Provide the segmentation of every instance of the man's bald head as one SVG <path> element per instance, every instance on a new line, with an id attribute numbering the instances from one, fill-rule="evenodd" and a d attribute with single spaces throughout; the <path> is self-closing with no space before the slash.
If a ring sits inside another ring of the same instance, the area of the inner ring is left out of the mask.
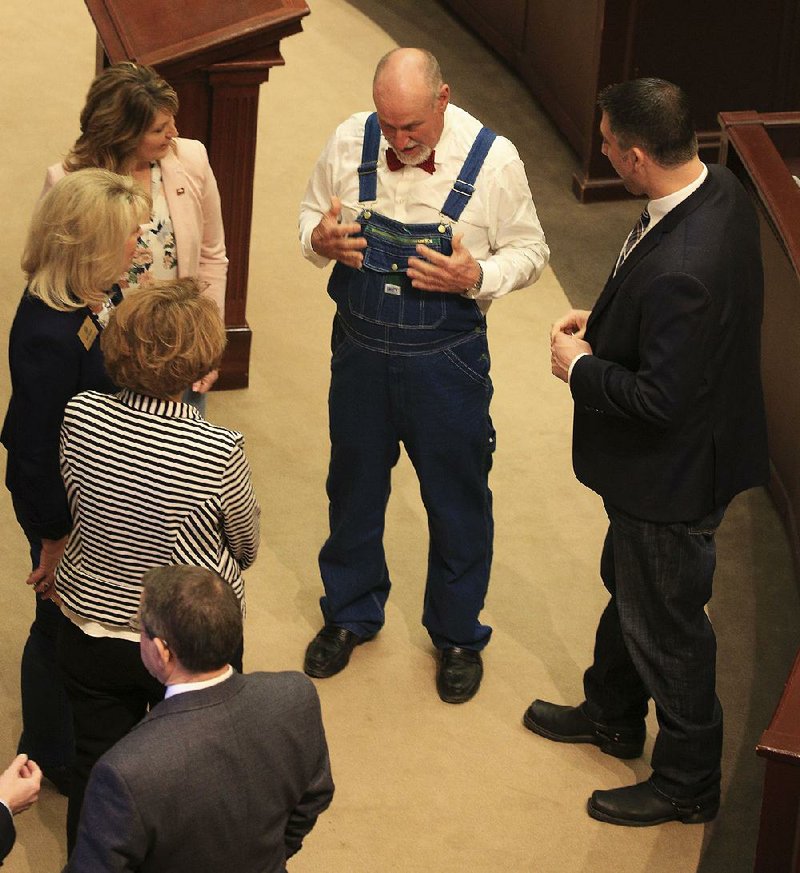
<path id="1" fill-rule="evenodd" d="M 428 157 L 438 142 L 444 128 L 444 113 L 449 101 L 449 86 L 443 83 L 438 61 L 429 51 L 415 48 L 398 48 L 386 54 L 378 63 L 373 82 L 373 97 L 382 132 L 402 163 L 414 166 L 420 164 Z"/>
<path id="2" fill-rule="evenodd" d="M 441 71 L 438 61 L 434 55 L 426 50 L 415 48 L 397 48 L 384 55 L 377 64 L 373 81 L 373 92 L 398 89 L 415 90 L 420 89 L 428 91 L 431 100 L 435 101 L 443 84 Z"/>

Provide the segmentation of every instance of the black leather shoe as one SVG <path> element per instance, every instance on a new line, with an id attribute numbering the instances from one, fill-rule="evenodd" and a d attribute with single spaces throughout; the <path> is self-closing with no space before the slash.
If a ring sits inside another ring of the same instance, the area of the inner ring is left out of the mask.
<path id="1" fill-rule="evenodd" d="M 311 677 L 320 678 L 327 678 L 341 671 L 348 664 L 352 651 L 356 646 L 373 639 L 374 635 L 367 637 L 361 637 L 344 628 L 333 625 L 325 625 L 318 633 L 307 648 L 304 661 L 304 672 Z"/>
<path id="2" fill-rule="evenodd" d="M 466 702 L 476 694 L 480 686 L 483 673 L 482 657 L 478 651 L 466 649 L 459 647 L 448 647 L 440 651 L 436 683 L 438 693 L 442 701 L 455 704 Z"/>
<path id="3" fill-rule="evenodd" d="M 525 727 L 537 734 L 554 741 L 569 743 L 586 743 L 598 746 L 603 753 L 622 759 L 629 759 L 641 756 L 646 732 L 644 722 L 639 727 L 612 727 L 595 722 L 586 715 L 582 704 L 577 707 L 563 706 L 536 699 L 523 715 L 523 723 Z"/>
<path id="4" fill-rule="evenodd" d="M 596 820 L 623 826 L 644 827 L 674 821 L 689 824 L 705 823 L 714 819 L 718 813 L 720 796 L 718 788 L 691 800 L 674 798 L 663 794 L 650 781 L 616 789 L 595 791 L 588 800 L 587 809 L 589 815 Z"/>

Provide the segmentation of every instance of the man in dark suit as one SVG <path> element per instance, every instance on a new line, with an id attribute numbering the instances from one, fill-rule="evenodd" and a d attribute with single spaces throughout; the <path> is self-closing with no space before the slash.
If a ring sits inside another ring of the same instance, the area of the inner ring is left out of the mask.
<path id="1" fill-rule="evenodd" d="M 287 858 L 296 853 L 321 812 L 328 807 L 334 790 L 317 694 L 311 682 L 300 673 L 234 673 L 229 664 L 242 639 L 241 610 L 232 589 L 213 572 L 195 567 L 173 566 L 150 571 L 145 575 L 141 607 L 141 655 L 146 668 L 167 687 L 166 699 L 95 764 L 85 797 L 76 845 L 67 868 L 70 873 L 98 873 L 102 871 L 169 871 L 173 873 L 218 873 L 224 869 L 243 873 L 284 873 Z"/>
<path id="2" fill-rule="evenodd" d="M 38 798 L 42 776 L 42 772 L 36 763 L 23 753 L 16 756 L 9 766 L 0 776 L 0 866 L 13 847 L 16 837 L 13 816 L 29 808 Z"/>
<path id="3" fill-rule="evenodd" d="M 704 609 L 710 597 L 715 563 L 715 532 L 731 499 L 742 490 L 765 483 L 768 475 L 765 422 L 760 377 L 760 337 L 763 285 L 757 218 L 743 189 L 727 169 L 701 163 L 687 98 L 676 85 L 655 78 L 615 84 L 600 94 L 602 149 L 631 193 L 648 197 L 647 208 L 629 237 L 592 312 L 572 311 L 552 327 L 552 370 L 569 384 L 574 401 L 573 464 L 578 479 L 601 495 L 610 521 L 599 572 L 611 597 L 597 628 L 593 663 L 584 676 L 585 701 L 575 708 L 535 700 L 523 717 L 527 728 L 554 741 L 596 744 L 606 754 L 629 759 L 642 754 L 648 698 L 653 698 L 659 729 L 652 756 L 652 776 L 641 784 L 593 793 L 587 808 L 592 818 L 621 825 L 645 826 L 673 820 L 689 823 L 710 821 L 718 811 L 723 716 L 715 691 L 715 635 Z"/>

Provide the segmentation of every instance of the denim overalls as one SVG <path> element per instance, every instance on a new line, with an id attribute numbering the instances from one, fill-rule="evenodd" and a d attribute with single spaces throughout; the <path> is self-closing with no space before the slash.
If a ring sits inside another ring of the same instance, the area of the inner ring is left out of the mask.
<path id="1" fill-rule="evenodd" d="M 476 302 L 461 295 L 415 290 L 406 275 L 407 261 L 420 242 L 449 256 L 453 231 L 447 218 L 456 221 L 472 195 L 474 183 L 496 134 L 485 128 L 480 132 L 441 211 L 439 223 L 405 225 L 368 208 L 376 198 L 380 129 L 374 112 L 367 120 L 359 176 L 359 199 L 363 207 L 357 219 L 368 242 L 361 270 L 336 263 L 327 287 L 338 306 L 333 328 L 330 406 L 331 459 L 327 487 L 330 504 L 330 535 L 318 556 L 325 592 L 320 604 L 326 621 L 368 637 L 382 627 L 390 583 L 382 542 L 385 512 L 390 490 L 390 476 L 402 442 L 415 468 L 428 517 L 430 538 L 423 621 L 436 647 L 458 646 L 480 650 L 488 641 L 492 629 L 477 622 L 488 584 L 492 550 L 493 525 L 488 477 L 495 437 L 489 416 L 491 389 L 485 319 Z"/>

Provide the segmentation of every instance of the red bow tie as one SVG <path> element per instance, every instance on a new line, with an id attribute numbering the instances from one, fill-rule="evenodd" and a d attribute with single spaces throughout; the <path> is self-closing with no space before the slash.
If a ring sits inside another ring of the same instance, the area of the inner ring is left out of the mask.
<path id="1" fill-rule="evenodd" d="M 391 171 L 397 171 L 406 166 L 414 166 L 425 171 L 430 174 L 435 173 L 434 156 L 435 152 L 431 151 L 430 155 L 422 163 L 414 165 L 409 165 L 402 163 L 392 148 L 387 148 L 386 153 L 387 165 Z"/>

